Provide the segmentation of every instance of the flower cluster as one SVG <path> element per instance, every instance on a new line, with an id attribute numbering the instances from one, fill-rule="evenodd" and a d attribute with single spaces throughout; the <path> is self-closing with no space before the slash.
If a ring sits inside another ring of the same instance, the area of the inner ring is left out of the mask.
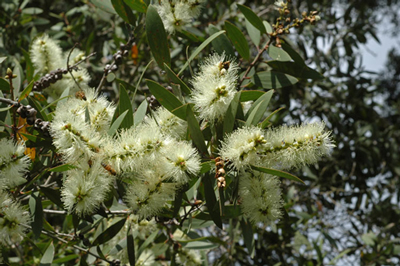
<path id="1" fill-rule="evenodd" d="M 195 18 L 199 17 L 203 2 L 206 0 L 161 0 L 159 5 L 156 5 L 157 12 L 158 12 L 163 22 L 166 31 L 172 34 L 176 31 L 181 31 L 183 26 L 191 22 Z"/>
<path id="2" fill-rule="evenodd" d="M 199 113 L 200 118 L 208 120 L 221 120 L 226 112 L 230 104 L 236 93 L 236 87 L 238 76 L 238 65 L 233 60 L 228 58 L 224 55 L 213 54 L 205 60 L 199 68 L 199 71 L 192 80 L 193 90 L 191 97 L 196 109 Z"/>
<path id="3" fill-rule="evenodd" d="M 246 169 L 250 164 L 271 168 L 286 170 L 308 164 L 316 163 L 322 157 L 328 155 L 330 150 L 334 145 L 330 138 L 330 132 L 324 131 L 325 125 L 322 121 L 317 123 L 307 124 L 296 126 L 283 126 L 275 129 L 263 130 L 258 127 L 248 127 L 240 128 L 225 138 L 220 151 L 221 157 L 231 161 L 236 169 Z"/>
<path id="4" fill-rule="evenodd" d="M 0 190 L 0 244 L 12 244 L 21 240 L 24 235 L 24 227 L 20 225 L 26 225 L 30 222 L 29 213 L 25 211 L 19 203 L 12 200 L 8 194 L 8 193 L 3 190 Z"/>
<path id="5" fill-rule="evenodd" d="M 21 184 L 25 182 L 24 174 L 26 173 L 31 163 L 30 159 L 24 154 L 25 150 L 25 145 L 22 143 L 14 143 L 13 140 L 7 139 L 1 139 L 0 142 L 1 151 L 0 156 L 0 189 L 5 187 L 7 188 L 11 188 Z"/>
<path id="6" fill-rule="evenodd" d="M 65 207 L 70 211 L 74 211 L 81 215 L 93 212 L 104 200 L 116 175 L 127 184 L 125 200 L 130 207 L 142 218 L 153 216 L 159 212 L 167 202 L 173 199 L 176 190 L 189 181 L 191 175 L 196 175 L 200 169 L 200 156 L 188 141 L 179 140 L 186 134 L 187 124 L 171 114 L 163 108 L 158 109 L 152 117 L 146 117 L 143 123 L 131 128 L 123 130 L 113 138 L 106 133 L 110 126 L 115 107 L 102 96 L 97 96 L 91 88 L 81 93 L 79 97 L 70 99 L 57 107 L 51 128 L 54 144 L 62 155 L 63 161 L 77 167 L 67 172 L 62 191 L 62 197 Z"/>
<path id="7" fill-rule="evenodd" d="M 276 177 L 263 173 L 253 172 L 250 168 L 251 165 L 286 170 L 308 164 L 316 163 L 322 156 L 328 155 L 330 150 L 334 145 L 330 138 L 330 132 L 324 131 L 325 124 L 323 122 L 296 126 L 283 126 L 275 129 L 265 130 L 258 127 L 247 127 L 241 128 L 228 135 L 222 144 L 220 154 L 222 158 L 231 162 L 234 168 L 240 171 L 239 184 L 240 184 L 239 195 L 242 201 L 241 207 L 244 215 L 254 222 L 270 222 L 278 219 L 281 215 L 280 208 L 282 207 L 282 203 L 280 195 L 279 182 Z"/>
<path id="8" fill-rule="evenodd" d="M 59 45 L 47 35 L 41 35 L 33 40 L 30 50 L 30 56 L 33 64 L 34 64 L 36 72 L 42 75 L 59 70 L 60 69 L 67 66 L 67 62 L 68 54 L 63 54 L 63 53 Z M 75 93 L 79 88 L 88 88 L 88 83 L 90 80 L 90 76 L 85 68 L 81 68 L 78 70 L 72 72 L 75 80 L 69 75 L 64 75 L 61 79 L 57 79 L 46 85 L 48 86 L 44 91 L 49 97 L 49 98 L 54 100 L 58 99 L 65 90 L 69 90 L 70 94 Z M 70 66 L 84 58 L 84 54 L 82 51 L 76 49 L 70 54 Z M 75 83 L 79 83 L 79 86 Z"/>

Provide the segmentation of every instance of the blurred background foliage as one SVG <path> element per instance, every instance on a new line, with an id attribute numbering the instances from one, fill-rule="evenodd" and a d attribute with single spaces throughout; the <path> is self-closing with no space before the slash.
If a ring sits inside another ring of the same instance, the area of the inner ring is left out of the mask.
<path id="1" fill-rule="evenodd" d="M 389 37 L 398 35 L 399 15 L 399 3 L 395 0 L 314 1 L 292 0 L 292 17 L 301 17 L 301 13 L 317 10 L 321 19 L 315 24 L 293 29 L 285 39 L 303 58 L 307 65 L 323 74 L 324 79 L 313 80 L 302 78 L 295 85 L 277 89 L 269 107 L 270 111 L 286 107 L 271 119 L 274 127 L 283 123 L 298 123 L 306 121 L 324 120 L 331 131 L 337 146 L 330 157 L 315 165 L 303 168 L 297 174 L 306 185 L 286 181 L 283 186 L 287 215 L 275 226 L 254 226 L 255 250 L 253 259 L 243 241 L 232 241 L 237 230 L 244 229 L 233 222 L 225 226 L 236 229 L 222 231 L 213 226 L 201 229 L 226 241 L 207 255 L 211 265 L 400 265 L 400 210 L 399 205 L 400 147 L 400 86 L 400 51 L 393 49 L 388 56 L 386 67 L 379 73 L 365 70 L 360 48 L 372 39 L 383 42 L 388 40 L 378 40 L 378 33 L 385 30 Z M 135 28 L 135 45 L 130 52 L 129 56 L 115 73 L 116 81 L 106 83 L 105 90 L 111 100 L 118 101 L 118 85 L 119 79 L 133 86 L 126 88 L 133 90 L 151 56 L 144 29 L 135 26 L 144 24 L 145 14 L 134 11 L 132 19 L 136 25 L 128 25 L 114 10 L 110 1 L 88 1 L 2 0 L 0 6 L 0 57 L 7 57 L 0 67 L 0 75 L 5 76 L 7 66 L 16 69 L 25 76 L 29 75 L 27 67 L 29 46 L 35 36 L 46 33 L 58 41 L 65 52 L 75 44 L 87 54 L 97 52 L 87 65 L 92 78 L 91 85 L 97 86 L 103 73 L 104 65 L 110 62 L 120 43 L 125 43 L 131 30 Z M 278 15 L 271 0 L 242 1 L 207 1 L 202 14 L 188 31 L 170 37 L 172 69 L 179 69 L 187 61 L 188 51 L 194 49 L 217 29 L 222 30 L 227 19 L 245 33 L 246 27 L 244 17 L 234 3 L 247 5 L 262 19 L 273 23 Z M 167 86 L 165 74 L 154 62 L 145 72 L 144 77 L 153 79 Z M 193 69 L 186 69 L 183 73 L 184 80 L 188 81 L 196 67 L 192 64 Z M 137 93 L 148 96 L 149 92 L 143 81 Z M 209 45 L 201 52 L 200 57 L 208 55 L 213 49 Z M 257 53 L 257 49 L 250 44 L 250 54 L 253 59 Z M 22 78 L 21 88 L 27 86 L 26 80 Z M 241 62 L 243 71 L 249 62 Z M 232 47 L 226 47 L 226 53 L 232 52 Z M 34 250 L 23 250 L 32 253 L 38 252 Z M 7 253 L 2 256 L 16 256 Z M 267 54 L 263 59 L 271 59 Z"/>

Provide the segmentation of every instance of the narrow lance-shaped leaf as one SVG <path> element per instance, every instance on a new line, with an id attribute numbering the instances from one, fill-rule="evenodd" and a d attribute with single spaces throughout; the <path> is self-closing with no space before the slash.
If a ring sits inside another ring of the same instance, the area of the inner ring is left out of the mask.
<path id="1" fill-rule="evenodd" d="M 117 131 L 119 129 L 122 122 L 127 114 L 128 114 L 129 110 L 126 110 L 113 122 L 108 131 L 108 135 L 113 136 Z"/>
<path id="2" fill-rule="evenodd" d="M 263 34 L 266 33 L 266 29 L 262 21 L 249 7 L 242 5 L 238 5 L 238 7 L 248 21 L 255 27 Z"/>
<path id="3" fill-rule="evenodd" d="M 112 123 L 123 113 L 127 110 L 128 110 L 128 112 L 126 116 L 121 123 L 120 128 L 130 128 L 133 124 L 133 111 L 130 99 L 128 94 L 125 88 L 121 83 L 120 86 L 120 96 L 119 103 L 116 110 L 114 116 L 112 120 Z"/>
<path id="4" fill-rule="evenodd" d="M 213 182 L 213 177 L 210 173 L 206 173 L 204 176 L 203 181 L 205 197 L 206 201 L 206 205 L 212 219 L 217 226 L 222 229 L 222 220 L 220 214 L 219 205 L 216 199 Z"/>
<path id="5" fill-rule="evenodd" d="M 182 73 L 193 59 L 203 50 L 206 46 L 220 35 L 226 32 L 224 31 L 220 31 L 216 33 L 215 33 L 208 38 L 194 51 L 181 69 L 178 74 L 178 76 Z"/>
<path id="6" fill-rule="evenodd" d="M 234 25 L 228 21 L 226 21 L 225 24 L 225 28 L 227 32 L 228 37 L 233 43 L 235 47 L 238 52 L 245 60 L 249 60 L 250 58 L 250 51 L 249 46 L 245 37 L 241 31 Z"/>
<path id="7" fill-rule="evenodd" d="M 54 257 L 54 253 L 55 249 L 54 248 L 53 241 L 51 241 L 49 245 L 43 255 L 40 261 L 40 265 L 38 266 L 50 266 L 52 264 Z"/>
<path id="8" fill-rule="evenodd" d="M 142 13 L 146 13 L 147 9 L 147 4 L 142 0 L 124 0 L 125 3 L 132 9 Z"/>
<path id="9" fill-rule="evenodd" d="M 252 125 L 256 125 L 262 118 L 269 104 L 271 98 L 274 92 L 273 90 L 270 90 L 258 99 L 253 104 L 246 115 L 246 124 L 247 126 Z"/>
<path id="10" fill-rule="evenodd" d="M 231 57 L 235 57 L 235 52 L 232 44 L 225 34 L 221 34 L 223 35 L 220 35 L 212 41 L 212 45 L 218 54 L 223 54 L 224 52 L 227 56 Z M 211 24 L 210 24 L 208 28 L 210 34 L 214 34 L 220 31 L 219 30 L 216 26 L 215 26 Z"/>
<path id="11" fill-rule="evenodd" d="M 135 17 L 132 12 L 131 8 L 122 0 L 111 0 L 114 9 L 117 13 L 124 21 L 133 25 L 135 24 Z"/>
<path id="12" fill-rule="evenodd" d="M 151 51 L 156 61 L 160 68 L 164 69 L 164 63 L 166 63 L 169 67 L 171 64 L 170 52 L 168 45 L 167 35 L 165 31 L 163 23 L 157 11 L 154 6 L 149 6 L 147 10 L 146 19 L 146 31 L 147 37 Z"/>
<path id="13" fill-rule="evenodd" d="M 254 84 L 259 87 L 265 89 L 278 89 L 284 87 L 291 86 L 297 83 L 298 79 L 290 75 L 278 72 L 272 71 L 262 71 L 264 72 L 259 72 L 254 75 L 251 79 Z"/>
<path id="14" fill-rule="evenodd" d="M 171 111 L 183 105 L 183 103 L 177 99 L 175 95 L 174 95 L 169 91 L 165 88 L 156 82 L 151 80 L 146 80 L 147 85 L 151 93 L 155 96 L 159 103 L 163 106 L 168 110 Z"/>
<path id="15" fill-rule="evenodd" d="M 118 234 L 118 233 L 122 228 L 124 225 L 126 221 L 126 219 L 121 219 L 121 220 L 117 222 L 108 228 L 103 232 L 99 235 L 97 237 L 93 242 L 92 245 L 94 246 L 99 245 L 105 243 L 111 239 Z"/>
<path id="16" fill-rule="evenodd" d="M 255 170 L 273 175 L 289 179 L 295 181 L 300 182 L 304 184 L 304 183 L 302 180 L 295 176 L 289 173 L 279 170 L 267 168 L 262 167 L 258 166 L 251 165 L 251 167 L 254 171 Z"/>
<path id="17" fill-rule="evenodd" d="M 39 194 L 39 192 L 35 192 L 33 193 L 32 193 L 30 198 L 29 201 L 29 205 L 32 217 L 32 224 L 31 222 L 32 229 L 34 236 L 35 239 L 38 239 L 41 234 L 42 229 L 43 225 L 43 211 L 41 198 Z"/>

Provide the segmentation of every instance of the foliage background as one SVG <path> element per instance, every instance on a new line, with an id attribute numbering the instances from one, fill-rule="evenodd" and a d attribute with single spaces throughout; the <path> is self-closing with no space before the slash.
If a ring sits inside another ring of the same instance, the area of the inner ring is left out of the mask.
<path id="1" fill-rule="evenodd" d="M 219 237 L 225 242 L 208 254 L 210 264 L 229 265 L 324 265 L 398 265 L 400 261 L 400 239 L 399 178 L 400 174 L 399 153 L 400 131 L 399 100 L 400 54 L 396 49 L 390 52 L 385 70 L 380 73 L 365 71 L 361 59 L 360 48 L 370 39 L 377 39 L 377 31 L 385 30 L 395 34 L 398 23 L 397 1 L 299 1 L 293 1 L 293 17 L 299 17 L 303 11 L 320 10 L 321 21 L 314 25 L 292 30 L 288 39 L 304 59 L 307 64 L 324 75 L 324 79 L 314 80 L 301 78 L 297 84 L 276 90 L 268 110 L 286 107 L 271 120 L 274 126 L 287 122 L 296 123 L 313 120 L 324 120 L 333 132 L 337 147 L 330 157 L 313 166 L 305 167 L 296 175 L 305 181 L 305 185 L 289 182 L 283 186 L 287 215 L 276 226 L 254 227 L 255 253 L 252 259 L 245 244 L 234 237 L 236 230 L 244 229 L 231 222 L 228 227 L 232 230 L 221 231 L 215 227 L 202 228 L 203 233 Z M 17 1 L 7 0 L 0 3 L 0 55 L 8 57 L 0 66 L 0 75 L 5 76 L 6 68 L 10 67 L 21 74 L 22 89 L 27 85 L 24 77 L 32 79 L 34 74 L 28 69 L 29 59 L 26 54 L 33 38 L 44 31 L 58 41 L 65 52 L 76 43 L 87 53 L 97 52 L 97 56 L 91 59 L 88 69 L 92 77 L 92 86 L 97 86 L 101 78 L 104 65 L 111 60 L 111 56 L 123 42 L 128 39 L 130 28 L 105 1 Z M 186 61 L 186 49 L 194 50 L 209 34 L 209 23 L 222 30 L 227 19 L 246 33 L 246 28 L 243 17 L 232 1 L 208 1 L 203 13 L 197 21 L 193 30 L 195 37 L 182 36 L 180 41 L 175 37 L 171 37 L 172 69 L 179 69 Z M 138 50 L 137 59 L 133 52 L 116 73 L 117 79 L 135 85 L 152 55 L 143 31 L 139 29 L 136 41 Z M 277 15 L 272 1 L 237 1 L 248 6 L 264 20 L 273 23 Z M 36 258 L 45 250 L 47 241 L 43 239 L 34 250 L 32 243 L 23 243 L 14 250 L 3 249 L 3 258 L 19 257 L 15 250 Z M 144 76 L 166 85 L 163 71 L 153 63 L 146 71 Z M 105 90 L 110 99 L 118 101 L 118 82 L 106 82 Z M 138 102 L 150 94 L 143 81 L 140 86 Z M 65 218 L 56 216 L 47 221 L 51 224 L 58 223 Z M 198 57 L 207 56 L 213 47 L 207 46 Z M 144 16 L 134 11 L 134 19 L 140 21 Z M 191 76 L 191 70 L 185 69 L 184 80 Z M 383 18 L 390 18 L 390 23 L 380 24 Z M 251 46 L 251 56 L 258 52 Z M 72 216 L 65 221 L 72 224 Z M 1 137 L 9 134 L 3 130 Z M 194 63 L 192 71 L 196 71 Z"/>

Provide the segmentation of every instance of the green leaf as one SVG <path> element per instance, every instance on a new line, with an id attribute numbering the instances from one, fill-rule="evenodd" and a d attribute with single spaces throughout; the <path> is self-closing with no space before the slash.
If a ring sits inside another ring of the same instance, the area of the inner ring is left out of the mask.
<path id="1" fill-rule="evenodd" d="M 277 46 L 270 45 L 268 48 L 268 53 L 271 58 L 275 60 L 283 62 L 289 61 L 293 60 L 292 59 L 288 53 L 286 52 L 281 48 L 275 47 Z"/>
<path id="2" fill-rule="evenodd" d="M 261 128 L 265 128 L 270 124 L 272 124 L 269 121 L 272 117 L 274 115 L 283 109 L 285 109 L 285 107 L 282 107 L 274 111 L 266 118 L 265 119 L 261 124 L 260 126 Z"/>
<path id="3" fill-rule="evenodd" d="M 114 9 L 121 18 L 126 22 L 132 24 L 130 25 L 135 25 L 136 21 L 135 22 L 135 17 L 132 12 L 131 8 L 123 1 L 125 0 L 111 0 L 112 6 L 113 4 Z"/>
<path id="4" fill-rule="evenodd" d="M 250 101 L 254 101 L 261 97 L 261 96 L 265 94 L 265 92 L 257 90 L 247 90 L 245 91 L 241 91 L 240 101 L 243 102 Z"/>
<path id="5" fill-rule="evenodd" d="M 208 38 L 194 51 L 181 69 L 178 74 L 179 77 L 181 74 L 186 68 L 193 59 L 203 50 L 206 46 L 220 35 L 226 32 L 224 31 L 220 31 L 216 33 L 215 33 Z"/>
<path id="6" fill-rule="evenodd" d="M 116 110 L 113 118 L 112 123 L 122 114 L 127 110 L 129 111 L 121 123 L 120 127 L 118 128 L 123 128 L 127 129 L 131 127 L 133 124 L 133 111 L 130 99 L 128 94 L 125 88 L 121 83 L 120 86 L 120 94 L 119 103 Z"/>
<path id="7" fill-rule="evenodd" d="M 204 191 L 205 195 L 206 202 L 206 206 L 212 219 L 217 226 L 222 229 L 222 220 L 220 215 L 220 211 L 218 202 L 217 202 L 214 190 L 214 179 L 211 173 L 206 173 L 203 178 Z"/>
<path id="8" fill-rule="evenodd" d="M 138 254 L 137 257 L 139 257 L 144 250 L 152 243 L 158 234 L 158 230 L 155 230 L 144 242 L 140 247 L 138 250 Z"/>
<path id="9" fill-rule="evenodd" d="M 191 92 L 191 91 L 187 84 L 182 81 L 169 67 L 169 66 L 164 63 L 165 70 L 168 76 L 171 81 L 172 82 L 180 85 L 180 87 L 188 96 Z"/>
<path id="10" fill-rule="evenodd" d="M 243 238 L 245 245 L 246 246 L 248 250 L 248 255 L 249 253 L 251 258 L 253 258 L 254 257 L 255 249 L 254 232 L 253 231 L 252 224 L 249 222 L 242 219 L 240 222 L 240 223 L 242 230 Z"/>
<path id="11" fill-rule="evenodd" d="M 201 163 L 201 168 L 199 174 L 202 174 L 210 171 L 214 165 L 214 161 L 208 161 Z"/>
<path id="12" fill-rule="evenodd" d="M 171 111 L 183 105 L 182 102 L 177 99 L 175 95 L 174 95 L 169 91 L 165 88 L 156 82 L 151 80 L 146 80 L 147 85 L 151 93 L 155 96 L 159 103 L 163 106 L 168 110 Z"/>
<path id="13" fill-rule="evenodd" d="M 285 50 L 288 54 L 294 61 L 297 64 L 302 66 L 306 66 L 306 65 L 302 57 L 290 46 L 287 43 L 283 42 L 281 44 L 283 50 Z"/>
<path id="14" fill-rule="evenodd" d="M 233 130 L 238 106 L 240 103 L 241 92 L 237 92 L 231 102 L 226 113 L 224 120 L 223 126 L 223 130 L 224 134 L 230 133 Z"/>
<path id="15" fill-rule="evenodd" d="M 376 236 L 373 232 L 369 231 L 371 232 L 365 233 L 361 236 L 361 238 L 364 242 L 365 244 L 369 246 L 373 246 L 375 245 L 375 241 L 377 237 Z"/>
<path id="16" fill-rule="evenodd" d="M 22 51 L 26 62 L 26 76 L 27 80 L 29 83 L 31 82 L 33 78 L 34 70 L 33 64 L 31 60 L 29 52 L 28 52 L 21 48 Z"/>
<path id="17" fill-rule="evenodd" d="M 164 69 L 164 63 L 170 66 L 171 62 L 170 53 L 168 45 L 167 35 L 165 31 L 163 23 L 159 15 L 154 6 L 149 6 L 147 10 L 146 19 L 146 32 L 149 45 L 152 53 L 156 61 L 160 68 Z"/>
<path id="18" fill-rule="evenodd" d="M 146 115 L 148 104 L 146 100 L 144 100 L 139 106 L 134 115 L 134 126 L 136 126 L 141 123 L 144 118 Z"/>
<path id="19" fill-rule="evenodd" d="M 186 121 L 187 119 L 187 109 L 192 107 L 195 104 L 191 103 L 187 103 L 189 104 L 185 104 L 171 111 L 174 115 Z"/>
<path id="20" fill-rule="evenodd" d="M 40 191 L 52 202 L 58 206 L 62 208 L 64 207 L 64 206 L 61 200 L 61 194 L 59 189 L 52 189 L 48 187 L 40 186 Z"/>
<path id="21" fill-rule="evenodd" d="M 109 13 L 113 14 L 117 14 L 114 9 L 111 3 L 111 0 L 91 0 L 92 3 L 97 7 Z"/>
<path id="22" fill-rule="evenodd" d="M 93 241 L 92 245 L 94 246 L 103 244 L 110 240 L 115 236 L 118 234 L 118 233 L 123 227 L 127 219 L 123 218 L 121 220 L 115 223 L 109 227 L 107 229 L 97 236 L 97 238 Z"/>
<path id="23" fill-rule="evenodd" d="M 52 264 L 54 256 L 54 248 L 53 241 L 51 241 L 49 246 L 47 248 L 40 261 L 40 265 L 38 266 L 50 266 Z"/>
<path id="24" fill-rule="evenodd" d="M 40 237 L 43 226 L 43 210 L 41 198 L 39 192 L 34 192 L 29 199 L 29 204 L 32 220 L 31 224 L 34 237 L 34 239 L 38 239 Z"/>
<path id="25" fill-rule="evenodd" d="M 268 34 L 271 34 L 273 32 L 273 28 L 272 27 L 267 21 L 263 21 L 263 24 Z"/>
<path id="26" fill-rule="evenodd" d="M 5 92 L 9 92 L 10 90 L 10 85 L 8 81 L 3 78 L 0 78 L 0 90 Z"/>
<path id="27" fill-rule="evenodd" d="M 52 262 L 54 264 L 62 264 L 69 261 L 74 260 L 80 257 L 78 254 L 70 254 L 72 255 L 68 255 L 64 257 L 57 259 Z"/>
<path id="28" fill-rule="evenodd" d="M 184 192 L 181 190 L 180 190 L 175 193 L 174 205 L 173 212 L 173 217 L 176 217 L 178 214 L 182 204 L 183 200 L 183 196 Z"/>
<path id="29" fill-rule="evenodd" d="M 58 166 L 57 166 L 48 170 L 51 172 L 62 172 L 67 171 L 73 169 L 77 168 L 75 167 L 77 166 L 66 164 Z"/>
<path id="30" fill-rule="evenodd" d="M 241 211 L 240 207 L 237 205 L 226 205 L 228 206 L 224 206 L 224 212 L 222 218 L 225 219 L 234 219 L 238 217 L 242 214 Z"/>
<path id="31" fill-rule="evenodd" d="M 207 147 L 205 143 L 204 137 L 201 130 L 198 122 L 193 112 L 192 108 L 188 107 L 190 108 L 187 108 L 186 120 L 188 123 L 189 132 L 194 144 L 195 144 L 198 149 L 204 154 L 208 154 Z"/>
<path id="32" fill-rule="evenodd" d="M 109 129 L 107 133 L 109 136 L 113 136 L 117 131 L 119 129 L 122 122 L 127 114 L 128 114 L 129 110 L 126 110 L 113 122 Z"/>
<path id="33" fill-rule="evenodd" d="M 318 72 L 304 65 L 305 66 L 300 66 L 300 65 L 294 62 L 288 62 L 272 61 L 268 61 L 267 64 L 275 70 L 291 75 L 295 77 L 306 79 L 313 79 L 315 80 L 320 79 L 324 79 L 324 76 Z"/>
<path id="34" fill-rule="evenodd" d="M 19 94 L 18 102 L 20 102 L 27 97 L 32 90 L 34 81 L 32 80 L 26 88 L 22 91 L 20 95 Z"/>
<path id="35" fill-rule="evenodd" d="M 267 168 L 262 167 L 258 166 L 251 165 L 251 168 L 254 170 L 266 173 L 280 177 L 281 177 L 294 181 L 300 182 L 304 184 L 304 183 L 302 180 L 295 176 L 289 173 L 279 170 Z"/>
<path id="36" fill-rule="evenodd" d="M 248 126 L 252 125 L 256 125 L 262 118 L 269 104 L 271 98 L 274 92 L 273 90 L 270 90 L 263 95 L 255 101 L 248 111 L 245 118 L 246 118 L 246 125 Z"/>
<path id="37" fill-rule="evenodd" d="M 203 250 L 207 250 L 216 248 L 220 246 L 220 244 L 215 243 L 211 243 L 207 241 L 192 241 L 194 242 L 189 242 L 186 244 L 181 246 L 188 249 Z M 180 242 L 179 240 L 178 242 Z"/>
<path id="38" fill-rule="evenodd" d="M 133 10 L 135 10 L 142 13 L 146 13 L 147 9 L 147 4 L 142 0 L 124 0 L 125 3 Z"/>
<path id="39" fill-rule="evenodd" d="M 1 108 L 0 107 L 0 112 L 2 112 L 10 110 L 10 109 L 14 107 L 12 106 L 7 106 L 9 107 Z"/>
<path id="40" fill-rule="evenodd" d="M 259 87 L 266 89 L 278 89 L 284 87 L 290 86 L 296 84 L 298 81 L 298 79 L 290 75 L 282 73 L 271 71 L 262 71 L 264 72 L 259 72 L 254 75 L 251 79 L 254 84 Z"/>
<path id="41" fill-rule="evenodd" d="M 17 60 L 15 58 L 14 63 L 15 61 L 15 66 L 13 70 L 13 74 L 17 75 L 15 76 L 17 77 L 13 79 L 12 84 L 13 82 L 14 91 L 14 95 L 18 95 L 24 78 L 23 74 L 23 70 L 21 66 Z"/>
<path id="42" fill-rule="evenodd" d="M 135 262 L 135 251 L 134 242 L 134 238 L 131 232 L 130 231 L 132 230 L 128 230 L 127 233 L 127 249 L 129 264 L 132 265 L 136 265 Z"/>
<path id="43" fill-rule="evenodd" d="M 245 25 L 248 33 L 252 42 L 257 46 L 255 47 L 259 47 L 260 42 L 261 38 L 261 35 L 259 30 L 255 27 L 246 19 L 245 21 Z"/>
<path id="44" fill-rule="evenodd" d="M 8 57 L 0 57 L 0 64 L 4 62 L 7 58 Z"/>
<path id="45" fill-rule="evenodd" d="M 241 31 L 234 25 L 228 21 L 226 21 L 225 24 L 225 28 L 227 32 L 228 38 L 231 40 L 239 54 L 246 60 L 250 60 L 250 51 L 249 46 L 245 37 Z"/>
<path id="46" fill-rule="evenodd" d="M 266 29 L 262 21 L 249 7 L 242 5 L 238 4 L 238 7 L 248 21 L 263 34 L 263 33 L 267 33 Z"/>
<path id="47" fill-rule="evenodd" d="M 232 44 L 228 38 L 224 33 L 216 38 L 212 41 L 212 45 L 215 50 L 218 54 L 222 54 L 224 53 L 229 57 L 235 58 L 235 52 Z M 215 34 L 215 33 L 219 32 L 219 29 L 215 26 L 211 24 L 208 26 L 208 30 L 211 35 Z"/>

